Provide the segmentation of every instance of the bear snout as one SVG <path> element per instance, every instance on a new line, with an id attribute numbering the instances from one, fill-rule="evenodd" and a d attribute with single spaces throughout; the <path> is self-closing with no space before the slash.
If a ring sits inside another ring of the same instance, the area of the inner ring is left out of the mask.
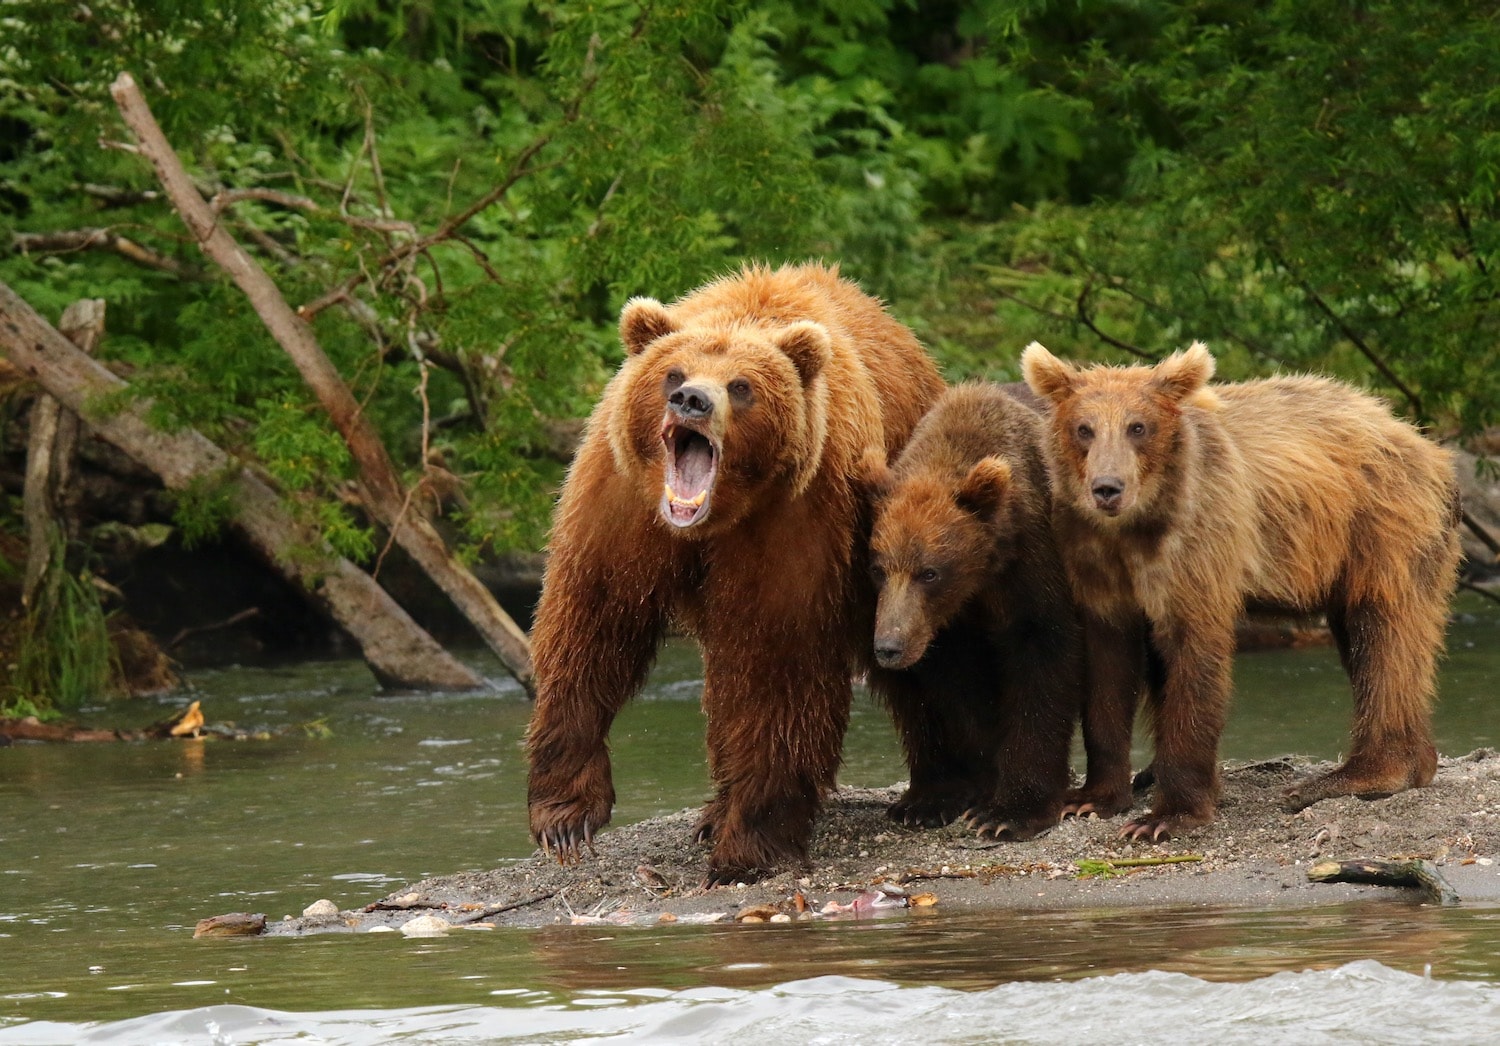
<path id="1" fill-rule="evenodd" d="M 710 417 L 714 410 L 714 401 L 710 390 L 698 385 L 684 384 L 673 391 L 668 398 L 668 404 L 673 413 L 685 420 L 700 420 Z"/>
<path id="2" fill-rule="evenodd" d="M 1111 476 L 1096 478 L 1091 485 L 1091 493 L 1096 507 L 1107 514 L 1112 515 L 1117 514 L 1121 509 L 1125 488 L 1124 480 Z"/>

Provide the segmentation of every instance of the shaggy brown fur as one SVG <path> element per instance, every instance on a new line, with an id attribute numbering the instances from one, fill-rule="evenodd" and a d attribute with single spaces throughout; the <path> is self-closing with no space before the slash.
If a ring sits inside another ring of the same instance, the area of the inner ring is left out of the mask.
<path id="1" fill-rule="evenodd" d="M 548 569 L 532 635 L 538 698 L 528 737 L 530 828 L 540 844 L 566 861 L 575 860 L 609 818 L 614 799 L 606 737 L 616 712 L 643 683 L 667 626 L 674 621 L 698 639 L 704 658 L 708 756 L 717 792 L 705 809 L 698 836 L 712 842 L 708 884 L 733 883 L 805 859 L 815 809 L 834 780 L 851 701 L 851 676 L 867 665 L 873 596 L 866 577 L 864 501 L 854 476 L 865 447 L 897 451 L 943 384 L 912 334 L 833 269 L 809 265 L 779 269 L 751 268 L 707 285 L 671 306 L 634 298 L 622 311 L 621 335 L 628 356 L 596 407 L 556 509 Z"/>
<path id="2" fill-rule="evenodd" d="M 1058 822 L 1069 777 L 1068 752 L 1082 697 L 1082 631 L 1049 525 L 1050 497 L 1041 447 L 1045 431 L 1039 415 L 998 386 L 966 385 L 949 390 L 926 415 L 891 470 L 877 451 L 867 456 L 867 477 L 876 512 L 871 541 L 872 572 L 879 590 L 871 687 L 891 708 L 912 775 L 909 789 L 888 811 L 893 819 L 912 826 L 944 825 L 963 813 L 982 836 L 1029 839 Z"/>
<path id="3" fill-rule="evenodd" d="M 1089 775 L 1072 808 L 1110 814 L 1129 806 L 1129 737 L 1139 679 L 1148 674 L 1157 791 L 1151 811 L 1125 824 L 1123 836 L 1156 839 L 1212 820 L 1218 795 L 1217 746 L 1228 705 L 1234 622 L 1247 603 L 1326 613 L 1355 694 L 1350 754 L 1340 767 L 1287 792 L 1291 810 L 1337 795 L 1377 796 L 1429 783 L 1437 765 L 1430 724 L 1435 668 L 1458 564 L 1457 497 L 1451 457 L 1371 397 L 1332 380 L 1302 376 L 1207 387 L 1214 361 L 1201 344 L 1152 366 L 1096 367 L 1081 372 L 1033 343 L 1021 357 L 1027 384 L 1052 403 L 1049 460 L 1054 486 L 1054 525 L 1076 596 L 1085 608 L 1090 680 L 1084 732 L 1091 751 Z"/>

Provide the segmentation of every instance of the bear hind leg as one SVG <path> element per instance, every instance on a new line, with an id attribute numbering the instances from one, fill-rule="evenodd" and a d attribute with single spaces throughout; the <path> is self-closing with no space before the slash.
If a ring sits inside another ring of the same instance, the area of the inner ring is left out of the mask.
<path id="1" fill-rule="evenodd" d="M 1330 609 L 1329 622 L 1351 682 L 1355 703 L 1349 758 L 1330 772 L 1294 783 L 1284 794 L 1283 807 L 1291 813 L 1325 799 L 1343 795 L 1378 798 L 1430 783 L 1436 771 L 1437 755 L 1431 731 L 1431 714 L 1437 658 L 1446 618 L 1444 602 L 1412 596 L 1396 606 L 1377 604 L 1340 605 Z"/>

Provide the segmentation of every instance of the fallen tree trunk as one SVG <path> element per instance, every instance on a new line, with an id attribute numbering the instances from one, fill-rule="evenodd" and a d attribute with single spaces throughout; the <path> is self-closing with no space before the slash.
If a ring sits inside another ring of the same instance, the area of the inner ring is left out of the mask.
<path id="1" fill-rule="evenodd" d="M 205 254 L 225 270 L 244 293 L 272 336 L 289 356 L 343 438 L 359 470 L 362 499 L 370 514 L 390 531 L 394 539 L 453 602 L 528 693 L 533 692 L 529 640 L 492 595 L 453 555 L 405 490 L 384 445 L 346 383 L 316 341 L 308 324 L 292 309 L 268 274 L 238 245 L 197 190 L 154 117 L 132 75 L 122 72 L 110 89 L 124 120 L 136 137 L 140 153 L 149 160 L 172 203 Z"/>
<path id="2" fill-rule="evenodd" d="M 196 431 L 163 432 L 146 421 L 147 403 L 126 401 L 116 410 L 101 410 L 98 405 L 107 396 L 119 401 L 129 385 L 75 347 L 5 284 L 0 283 L 0 349 L 18 369 L 38 382 L 45 391 L 85 421 L 104 438 L 156 473 L 169 489 L 182 490 L 192 482 L 232 477 L 235 484 L 234 523 L 279 571 L 300 583 L 355 640 L 372 671 L 385 686 L 422 689 L 474 689 L 484 684 L 478 675 L 456 660 L 412 620 L 370 576 L 333 552 L 316 530 L 295 520 L 275 491 Z"/>

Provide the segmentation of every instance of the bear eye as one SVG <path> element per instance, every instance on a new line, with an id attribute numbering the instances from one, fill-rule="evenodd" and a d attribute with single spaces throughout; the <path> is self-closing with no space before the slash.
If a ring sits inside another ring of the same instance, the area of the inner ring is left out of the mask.
<path id="1" fill-rule="evenodd" d="M 933 568 L 926 568 L 917 574 L 917 581 L 923 584 L 931 584 L 937 581 L 939 577 L 939 572 Z"/>
<path id="2" fill-rule="evenodd" d="M 743 378 L 737 378 L 729 383 L 728 390 L 732 396 L 737 399 L 744 400 L 749 398 L 751 391 L 751 386 L 749 381 Z"/>
<path id="3" fill-rule="evenodd" d="M 1145 424 L 1140 421 L 1131 422 L 1127 427 L 1127 432 L 1129 436 L 1138 438 L 1144 435 L 1146 430 Z"/>
<path id="4" fill-rule="evenodd" d="M 882 567 L 877 564 L 870 565 L 870 575 L 876 586 L 883 586 L 886 580 L 886 572 Z"/>
<path id="5" fill-rule="evenodd" d="M 1076 432 L 1079 439 L 1083 441 L 1088 441 L 1092 439 L 1094 435 L 1093 427 L 1085 423 L 1081 423 L 1076 427 Z"/>
<path id="6" fill-rule="evenodd" d="M 665 377 L 664 382 L 665 387 L 669 390 L 674 389 L 683 384 L 685 377 L 684 373 L 680 369 L 674 368 L 669 370 Z"/>

